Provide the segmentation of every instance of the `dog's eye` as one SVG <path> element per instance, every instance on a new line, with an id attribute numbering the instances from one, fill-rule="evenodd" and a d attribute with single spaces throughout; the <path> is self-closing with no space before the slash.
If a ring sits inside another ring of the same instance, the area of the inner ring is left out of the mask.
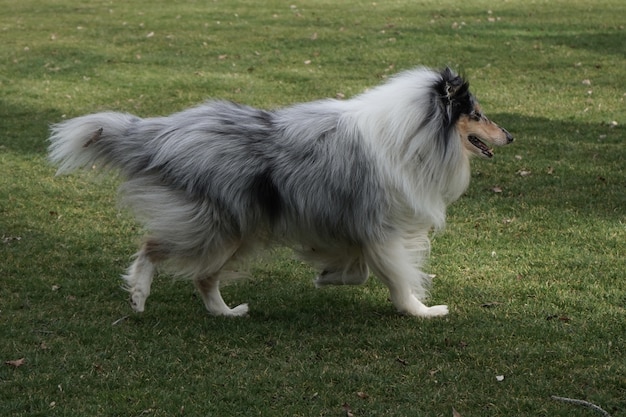
<path id="1" fill-rule="evenodd" d="M 479 112 L 473 111 L 470 115 L 470 119 L 472 119 L 474 121 L 480 121 L 482 118 L 482 114 Z"/>

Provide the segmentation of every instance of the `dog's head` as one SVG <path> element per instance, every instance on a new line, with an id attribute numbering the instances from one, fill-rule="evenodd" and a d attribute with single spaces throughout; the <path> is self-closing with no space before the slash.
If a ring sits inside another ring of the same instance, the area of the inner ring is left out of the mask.
<path id="1" fill-rule="evenodd" d="M 508 131 L 491 121 L 484 115 L 480 106 L 476 99 L 469 90 L 469 83 L 447 67 L 440 73 L 441 77 L 435 88 L 444 112 L 444 134 L 446 140 L 450 140 L 450 134 L 457 131 L 465 150 L 470 154 L 477 155 L 484 158 L 493 158 L 493 152 L 489 145 L 502 146 L 510 143 L 515 139 Z"/>

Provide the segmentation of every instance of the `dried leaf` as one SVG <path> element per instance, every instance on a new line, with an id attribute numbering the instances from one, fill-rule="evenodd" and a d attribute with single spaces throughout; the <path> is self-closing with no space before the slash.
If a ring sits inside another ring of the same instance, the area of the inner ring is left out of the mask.
<path id="1" fill-rule="evenodd" d="M 486 308 L 492 308 L 502 304 L 503 303 L 497 302 L 487 302 L 482 304 L 481 307 Z"/>
<path id="2" fill-rule="evenodd" d="M 495 193 L 501 193 L 503 192 L 502 188 L 501 188 L 497 186 L 494 187 L 490 190 Z"/>
<path id="3" fill-rule="evenodd" d="M 349 405 L 350 404 L 344 403 L 342 406 L 343 411 L 344 409 L 345 415 L 347 417 L 354 417 L 354 414 L 353 414 L 351 409 Z"/>
<path id="4" fill-rule="evenodd" d="M 359 398 L 364 399 L 368 399 L 369 397 L 369 395 L 367 393 L 360 391 L 356 393 Z"/>
<path id="5" fill-rule="evenodd" d="M 453 407 L 452 411 L 453 413 L 453 417 L 462 417 L 462 415 Z"/>
<path id="6" fill-rule="evenodd" d="M 398 357 L 397 356 L 396 361 L 405 366 L 408 366 L 408 362 L 405 360 L 401 358 Z"/>
<path id="7" fill-rule="evenodd" d="M 17 368 L 25 364 L 25 358 L 20 358 L 20 359 L 5 361 L 5 364 L 11 366 L 15 368 Z"/>
<path id="8" fill-rule="evenodd" d="M 517 173 L 519 176 L 524 177 L 530 176 L 532 173 L 531 171 L 525 170 L 519 170 Z"/>

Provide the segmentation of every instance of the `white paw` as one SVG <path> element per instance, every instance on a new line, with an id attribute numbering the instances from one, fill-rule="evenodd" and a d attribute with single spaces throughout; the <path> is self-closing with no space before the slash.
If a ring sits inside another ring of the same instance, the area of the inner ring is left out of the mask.
<path id="1" fill-rule="evenodd" d="M 248 303 L 242 304 L 230 309 L 226 307 L 226 308 L 218 310 L 209 310 L 210 314 L 215 316 L 236 317 L 241 317 L 246 316 L 249 310 Z"/>
<path id="2" fill-rule="evenodd" d="M 139 313 L 144 311 L 145 307 L 145 303 L 148 296 L 142 293 L 143 292 L 137 291 L 136 290 L 131 292 L 130 302 L 131 306 L 134 311 Z"/>
<path id="3" fill-rule="evenodd" d="M 444 316 L 449 313 L 448 306 L 446 305 L 435 305 L 437 306 L 427 307 L 426 306 L 426 310 L 422 312 L 421 317 L 427 317 L 425 318 L 434 317 Z"/>
<path id="4" fill-rule="evenodd" d="M 249 310 L 248 303 L 238 305 L 230 310 L 229 314 L 226 314 L 227 316 L 238 317 L 246 316 Z"/>
<path id="5" fill-rule="evenodd" d="M 412 294 L 410 297 L 401 299 L 401 301 L 394 302 L 399 312 L 408 315 L 425 318 L 438 317 L 447 315 L 449 311 L 447 305 L 438 305 L 430 307 L 425 305 L 414 296 Z"/>

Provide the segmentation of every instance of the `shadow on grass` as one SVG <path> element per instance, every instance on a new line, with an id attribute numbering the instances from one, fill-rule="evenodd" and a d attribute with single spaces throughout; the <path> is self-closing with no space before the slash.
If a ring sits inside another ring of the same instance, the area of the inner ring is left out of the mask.
<path id="1" fill-rule="evenodd" d="M 61 120 L 62 113 L 56 109 L 43 109 L 22 107 L 9 104 L 0 99 L 0 133 L 0 146 L 16 153 L 27 154 L 42 154 L 46 152 L 50 124 Z"/>
<path id="2" fill-rule="evenodd" d="M 575 50 L 585 49 L 599 55 L 611 54 L 623 59 L 626 54 L 626 49 L 624 46 L 624 34 L 619 32 L 609 33 L 594 33 L 580 32 L 582 33 L 567 36 L 565 35 L 549 35 L 541 38 L 543 42 L 548 42 L 555 45 L 563 45 Z"/>
<path id="3" fill-rule="evenodd" d="M 522 203 L 527 207 L 541 206 L 553 212 L 566 210 L 593 218 L 613 219 L 623 221 L 626 215 L 626 169 L 623 163 L 626 152 L 623 146 L 624 128 L 603 123 L 587 123 L 503 114 L 497 114 L 492 117 L 512 132 L 517 140 L 508 148 L 498 149 L 494 161 L 474 163 L 473 172 L 481 171 L 481 175 L 475 177 L 468 194 L 470 198 L 483 198 L 484 194 L 474 195 L 472 190 L 490 190 L 495 186 L 501 186 L 504 191 L 500 196 L 508 199 L 513 205 Z"/>

